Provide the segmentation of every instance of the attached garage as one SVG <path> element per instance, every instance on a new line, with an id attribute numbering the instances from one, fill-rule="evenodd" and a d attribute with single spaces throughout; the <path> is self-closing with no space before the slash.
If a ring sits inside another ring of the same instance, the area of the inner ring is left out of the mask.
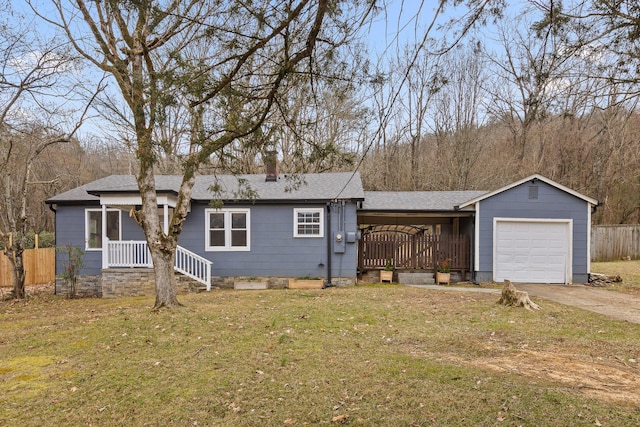
<path id="1" fill-rule="evenodd" d="M 500 282 L 506 279 L 516 282 L 545 283 L 566 283 L 571 276 L 571 244 L 572 224 L 570 220 L 548 220 L 501 218 L 494 218 L 494 281 Z"/>
<path id="2" fill-rule="evenodd" d="M 459 210 L 475 212 L 474 223 L 473 266 L 475 283 L 507 280 L 518 283 L 587 283 L 590 267 L 590 243 L 591 215 L 598 202 L 558 183 L 536 174 L 495 191 L 491 192 L 458 206 Z"/>

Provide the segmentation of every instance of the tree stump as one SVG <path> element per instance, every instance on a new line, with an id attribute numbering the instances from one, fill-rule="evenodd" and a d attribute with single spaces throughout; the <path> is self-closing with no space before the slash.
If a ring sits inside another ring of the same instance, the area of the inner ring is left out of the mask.
<path id="1" fill-rule="evenodd" d="M 504 280 L 504 285 L 502 291 L 501 297 L 498 303 L 502 305 L 516 307 L 523 307 L 529 310 L 538 310 L 542 307 L 530 300 L 528 293 L 524 291 L 518 291 L 512 283 L 508 280 Z"/>

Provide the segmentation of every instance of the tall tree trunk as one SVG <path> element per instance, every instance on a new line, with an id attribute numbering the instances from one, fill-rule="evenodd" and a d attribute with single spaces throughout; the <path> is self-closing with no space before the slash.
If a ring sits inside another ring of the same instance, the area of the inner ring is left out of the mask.
<path id="1" fill-rule="evenodd" d="M 23 260 L 23 247 L 21 247 L 20 242 L 14 242 L 9 249 L 10 250 L 5 251 L 5 255 L 9 258 L 10 262 L 13 286 L 13 290 L 12 295 L 14 299 L 23 299 L 26 297 L 25 286 L 25 277 L 26 277 Z"/>
<path id="2" fill-rule="evenodd" d="M 165 307 L 173 307 L 181 305 L 177 298 L 176 291 L 176 283 L 174 269 L 174 262 L 175 246 L 170 249 L 166 244 L 161 247 L 155 245 L 150 247 L 152 257 L 154 264 L 156 301 L 155 299 L 154 309 L 159 309 Z"/>

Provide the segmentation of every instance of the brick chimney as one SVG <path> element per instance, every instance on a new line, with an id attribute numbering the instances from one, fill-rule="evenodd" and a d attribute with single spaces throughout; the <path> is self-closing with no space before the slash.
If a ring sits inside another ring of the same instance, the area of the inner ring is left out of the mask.
<path id="1" fill-rule="evenodd" d="M 265 152 L 264 157 L 263 155 L 266 171 L 266 177 L 265 182 L 276 182 L 278 178 L 278 165 L 277 152 L 274 150 L 270 150 Z"/>

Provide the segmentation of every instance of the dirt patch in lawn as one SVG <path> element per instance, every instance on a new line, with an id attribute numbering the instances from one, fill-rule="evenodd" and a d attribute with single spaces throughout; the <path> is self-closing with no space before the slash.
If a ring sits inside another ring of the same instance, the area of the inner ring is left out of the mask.
<path id="1" fill-rule="evenodd" d="M 518 353 L 503 356 L 466 360 L 453 356 L 450 361 L 470 366 L 514 374 L 533 379 L 546 379 L 559 382 L 588 396 L 613 402 L 629 404 L 635 406 L 640 405 L 640 373 L 636 361 L 594 359 L 589 356 L 570 353 L 525 350 Z"/>

